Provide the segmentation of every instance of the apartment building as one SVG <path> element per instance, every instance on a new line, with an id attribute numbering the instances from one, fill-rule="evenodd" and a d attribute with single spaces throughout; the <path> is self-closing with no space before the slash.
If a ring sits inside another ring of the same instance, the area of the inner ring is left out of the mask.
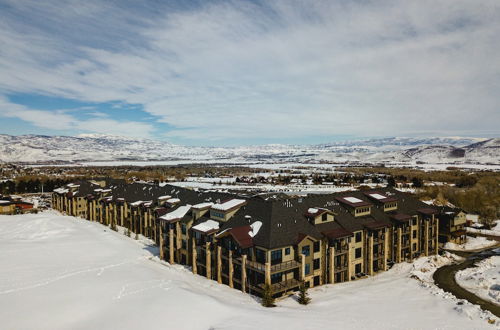
<path id="1" fill-rule="evenodd" d="M 190 267 L 193 273 L 252 294 L 261 295 L 266 284 L 270 285 L 275 296 L 284 296 L 296 290 L 302 282 L 311 287 L 325 284 L 357 280 L 389 269 L 393 264 L 437 253 L 439 227 L 438 210 L 421 202 L 410 194 L 387 188 L 370 191 L 357 191 L 328 194 L 311 194 L 303 196 L 292 196 L 281 194 L 268 194 L 252 196 L 206 191 L 196 191 L 168 185 L 108 183 L 101 185 L 89 181 L 68 185 L 55 191 L 53 199 L 54 208 L 66 213 L 79 216 L 111 226 L 118 225 L 155 240 L 159 247 L 161 258 L 171 263 L 179 263 Z"/>

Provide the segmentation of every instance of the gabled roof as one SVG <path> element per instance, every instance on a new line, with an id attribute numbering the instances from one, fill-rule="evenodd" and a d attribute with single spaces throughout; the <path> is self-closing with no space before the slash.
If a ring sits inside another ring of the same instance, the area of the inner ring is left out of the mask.
<path id="1" fill-rule="evenodd" d="M 191 209 L 191 205 L 187 204 L 189 205 L 180 206 L 174 210 L 165 214 L 160 217 L 159 216 L 159 220 L 163 220 L 169 222 L 173 222 L 181 220 Z"/>
<path id="2" fill-rule="evenodd" d="M 334 198 L 338 201 L 349 206 L 354 207 L 370 206 L 373 204 L 369 202 L 353 196 L 353 194 L 350 194 L 350 195 L 338 197 Z"/>
<path id="3" fill-rule="evenodd" d="M 386 194 L 382 192 L 378 191 L 369 191 L 367 192 L 363 192 L 364 194 L 372 200 L 377 202 L 384 203 L 397 201 L 398 199 L 393 196 L 389 196 Z"/>
<path id="4" fill-rule="evenodd" d="M 341 228 L 333 229 L 322 233 L 325 235 L 325 236 L 331 239 L 338 239 L 340 238 L 349 237 L 353 235 L 353 232 L 352 232 L 340 227 Z"/>

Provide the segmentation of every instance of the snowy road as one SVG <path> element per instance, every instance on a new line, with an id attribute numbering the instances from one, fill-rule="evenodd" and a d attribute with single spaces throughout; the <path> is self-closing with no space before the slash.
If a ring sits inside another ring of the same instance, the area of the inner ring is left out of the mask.
<path id="1" fill-rule="evenodd" d="M 377 329 L 495 329 L 486 320 L 488 316 L 478 310 L 476 306 L 468 305 L 457 306 L 456 301 L 425 284 L 410 278 L 411 264 L 401 265 L 388 272 L 369 279 L 310 290 L 313 304 L 303 307 L 290 298 L 280 302 L 277 308 L 265 309 L 250 296 L 190 273 L 182 267 L 163 264 L 154 256 L 155 248 L 107 229 L 99 224 L 64 216 L 51 212 L 36 215 L 0 216 L 0 317 L 1 329 L 240 329 Z"/>

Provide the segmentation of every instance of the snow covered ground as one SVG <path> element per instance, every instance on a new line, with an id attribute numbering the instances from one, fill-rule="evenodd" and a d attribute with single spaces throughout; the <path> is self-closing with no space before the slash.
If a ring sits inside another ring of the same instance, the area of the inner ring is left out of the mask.
<path id="1" fill-rule="evenodd" d="M 498 242 L 491 240 L 486 239 L 488 238 L 482 237 L 477 237 L 467 236 L 467 239 L 465 244 L 457 244 L 450 242 L 446 243 L 444 246 L 445 249 L 451 250 L 462 251 L 475 250 L 479 249 L 493 246 L 497 244 L 498 244 Z"/>
<path id="2" fill-rule="evenodd" d="M 491 230 L 480 229 L 469 227 L 466 228 L 467 232 L 474 233 L 480 233 L 486 235 L 500 236 L 500 220 L 496 220 L 494 226 L 492 226 Z"/>
<path id="3" fill-rule="evenodd" d="M 299 305 L 292 297 L 281 301 L 276 308 L 267 309 L 260 306 L 259 301 L 251 296 L 192 274 L 184 267 L 160 262 L 156 256 L 157 249 L 147 239 L 135 240 L 98 224 L 48 211 L 37 214 L 13 216 L 0 216 L 0 312 L 1 328 L 6 329 L 252 329 L 409 329 L 494 329 L 500 322 L 490 314 L 469 303 L 458 305 L 456 299 L 432 284 L 432 273 L 438 266 L 453 261 L 451 256 L 422 258 L 412 263 L 399 264 L 388 272 L 366 279 L 353 282 L 319 287 L 311 290 L 312 303 L 307 306 Z M 487 324 L 488 318 L 495 319 L 496 325 Z"/>
<path id="4" fill-rule="evenodd" d="M 500 256 L 493 256 L 478 263 L 477 267 L 469 268 L 456 273 L 455 277 L 458 284 L 465 289 L 472 292 L 483 299 L 488 300 L 500 306 Z"/>

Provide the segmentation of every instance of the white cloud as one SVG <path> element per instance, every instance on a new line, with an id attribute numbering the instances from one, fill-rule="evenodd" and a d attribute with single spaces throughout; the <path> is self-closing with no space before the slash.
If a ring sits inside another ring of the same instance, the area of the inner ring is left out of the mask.
<path id="1" fill-rule="evenodd" d="M 37 127 L 59 131 L 89 132 L 125 136 L 129 136 L 147 138 L 153 137 L 154 126 L 150 124 L 141 122 L 123 121 L 119 121 L 107 118 L 96 112 L 91 114 L 91 118 L 87 119 L 79 119 L 69 114 L 67 110 L 47 111 L 30 109 L 24 106 L 12 103 L 0 96 L 0 117 L 8 117 L 17 118 L 28 122 Z"/>
<path id="2" fill-rule="evenodd" d="M 328 1 L 279 1 L 260 6 L 247 2 L 219 2 L 188 9 L 142 7 L 135 10 L 90 1 L 62 8 L 49 2 L 30 2 L 25 12 L 13 2 L 13 12 L 22 17 L 37 11 L 39 20 L 47 19 L 48 23 L 26 20 L 23 24 L 15 14 L 6 14 L 0 25 L 0 43 L 9 46 L 0 48 L 0 89 L 9 92 L 40 93 L 94 102 L 119 101 L 143 105 L 146 111 L 174 127 L 166 136 L 202 140 L 241 138 L 298 138 L 307 136 L 360 135 L 405 135 L 432 132 L 444 134 L 476 133 L 497 130 L 500 78 L 500 45 L 497 41 L 500 30 L 500 3 L 496 1 L 449 1 L 417 1 L 336 2 Z M 112 127 L 104 120 L 86 121 L 86 127 Z M 151 131 L 151 127 L 142 123 L 130 132 L 142 129 Z M 118 129 L 127 133 L 129 123 Z"/>

